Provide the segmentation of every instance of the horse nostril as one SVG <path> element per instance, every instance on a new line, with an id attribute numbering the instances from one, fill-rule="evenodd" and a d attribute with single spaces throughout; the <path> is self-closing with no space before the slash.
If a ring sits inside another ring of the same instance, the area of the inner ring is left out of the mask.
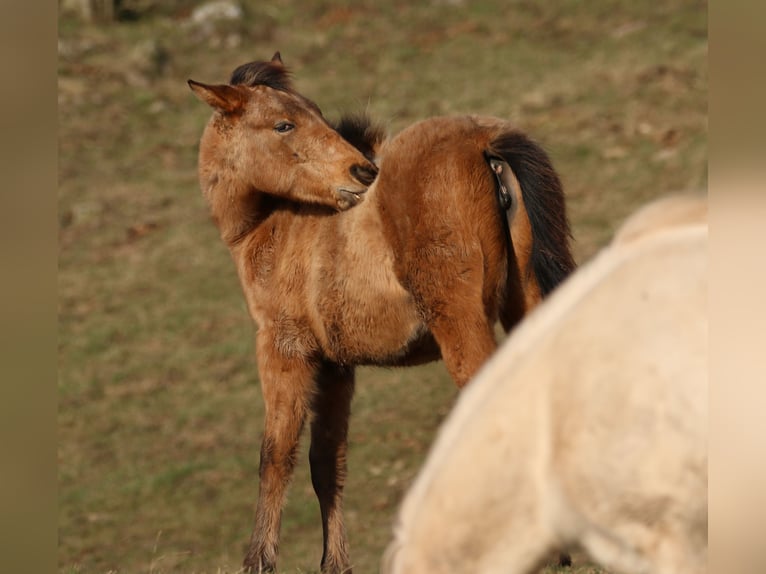
<path id="1" fill-rule="evenodd" d="M 358 181 L 364 185 L 368 186 L 372 184 L 375 179 L 378 172 L 377 168 L 371 164 L 368 166 L 356 164 L 350 168 L 351 175 Z"/>

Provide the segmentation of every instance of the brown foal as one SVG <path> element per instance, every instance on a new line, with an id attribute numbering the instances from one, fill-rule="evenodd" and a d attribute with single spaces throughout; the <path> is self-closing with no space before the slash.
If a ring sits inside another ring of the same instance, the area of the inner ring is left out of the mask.
<path id="1" fill-rule="evenodd" d="M 244 564 L 249 572 L 275 571 L 282 506 L 295 463 L 299 438 L 307 416 L 311 415 L 310 467 L 313 486 L 320 503 L 324 536 L 322 573 L 351 573 L 342 513 L 342 493 L 345 480 L 348 423 L 356 365 L 409 365 L 442 358 L 457 385 L 463 387 L 495 350 L 494 324 L 500 320 L 506 332 L 573 270 L 563 190 L 546 152 L 503 120 L 484 117 L 436 118 L 417 123 L 390 140 L 365 118 L 345 118 L 334 130 L 315 104 L 295 91 L 278 53 L 270 62 L 252 62 L 236 69 L 228 85 L 207 85 L 189 81 L 192 90 L 215 110 L 200 140 L 199 180 L 222 238 L 231 251 L 253 321 L 257 324 L 256 352 L 265 407 L 265 427 L 260 460 L 260 486 L 254 529 Z"/>

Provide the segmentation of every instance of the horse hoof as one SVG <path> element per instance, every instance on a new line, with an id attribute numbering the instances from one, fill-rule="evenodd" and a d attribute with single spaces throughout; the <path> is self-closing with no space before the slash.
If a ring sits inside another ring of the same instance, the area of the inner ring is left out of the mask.
<path id="1" fill-rule="evenodd" d="M 560 552 L 558 556 L 558 567 L 572 567 L 572 559 L 570 554 L 564 552 Z"/>
<path id="2" fill-rule="evenodd" d="M 243 563 L 243 571 L 248 574 L 271 574 L 277 571 L 275 564 L 268 561 L 264 557 L 251 556 L 247 556 Z"/>

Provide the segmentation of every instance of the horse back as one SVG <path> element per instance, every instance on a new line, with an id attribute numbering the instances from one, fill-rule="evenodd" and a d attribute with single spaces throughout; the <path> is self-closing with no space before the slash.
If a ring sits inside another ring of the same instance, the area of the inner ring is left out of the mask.
<path id="1" fill-rule="evenodd" d="M 380 211 L 385 236 L 395 256 L 395 271 L 403 285 L 418 295 L 418 291 L 441 291 L 447 296 L 459 282 L 470 279 L 480 286 L 482 300 L 488 308 L 489 316 L 497 317 L 497 309 L 491 309 L 504 289 L 506 274 L 505 265 L 507 244 L 496 194 L 496 183 L 483 154 L 497 133 L 506 125 L 498 120 L 479 122 L 472 116 L 431 118 L 415 124 L 388 141 L 382 149 L 380 173 L 370 192 Z M 431 292 L 422 297 L 439 300 L 441 295 Z"/>

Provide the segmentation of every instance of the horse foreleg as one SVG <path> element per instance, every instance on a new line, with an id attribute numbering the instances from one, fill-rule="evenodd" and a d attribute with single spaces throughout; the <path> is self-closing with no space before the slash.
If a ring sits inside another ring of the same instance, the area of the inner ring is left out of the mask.
<path id="1" fill-rule="evenodd" d="M 285 357 L 272 347 L 265 335 L 259 333 L 257 344 L 257 353 L 265 411 L 265 426 L 260 458 L 260 481 L 254 528 L 244 562 L 246 572 L 273 572 L 276 566 L 282 509 L 287 488 L 294 469 L 298 445 L 313 388 L 316 369 L 309 361 L 302 357 Z"/>
<path id="2" fill-rule="evenodd" d="M 346 474 L 347 435 L 351 401 L 354 389 L 354 369 L 325 363 L 321 368 L 313 404 L 314 417 L 311 424 L 311 443 L 309 456 L 310 462 L 312 483 L 320 505 L 323 528 L 323 554 L 321 564 L 322 574 L 350 574 L 346 535 L 342 512 L 342 497 Z"/>

